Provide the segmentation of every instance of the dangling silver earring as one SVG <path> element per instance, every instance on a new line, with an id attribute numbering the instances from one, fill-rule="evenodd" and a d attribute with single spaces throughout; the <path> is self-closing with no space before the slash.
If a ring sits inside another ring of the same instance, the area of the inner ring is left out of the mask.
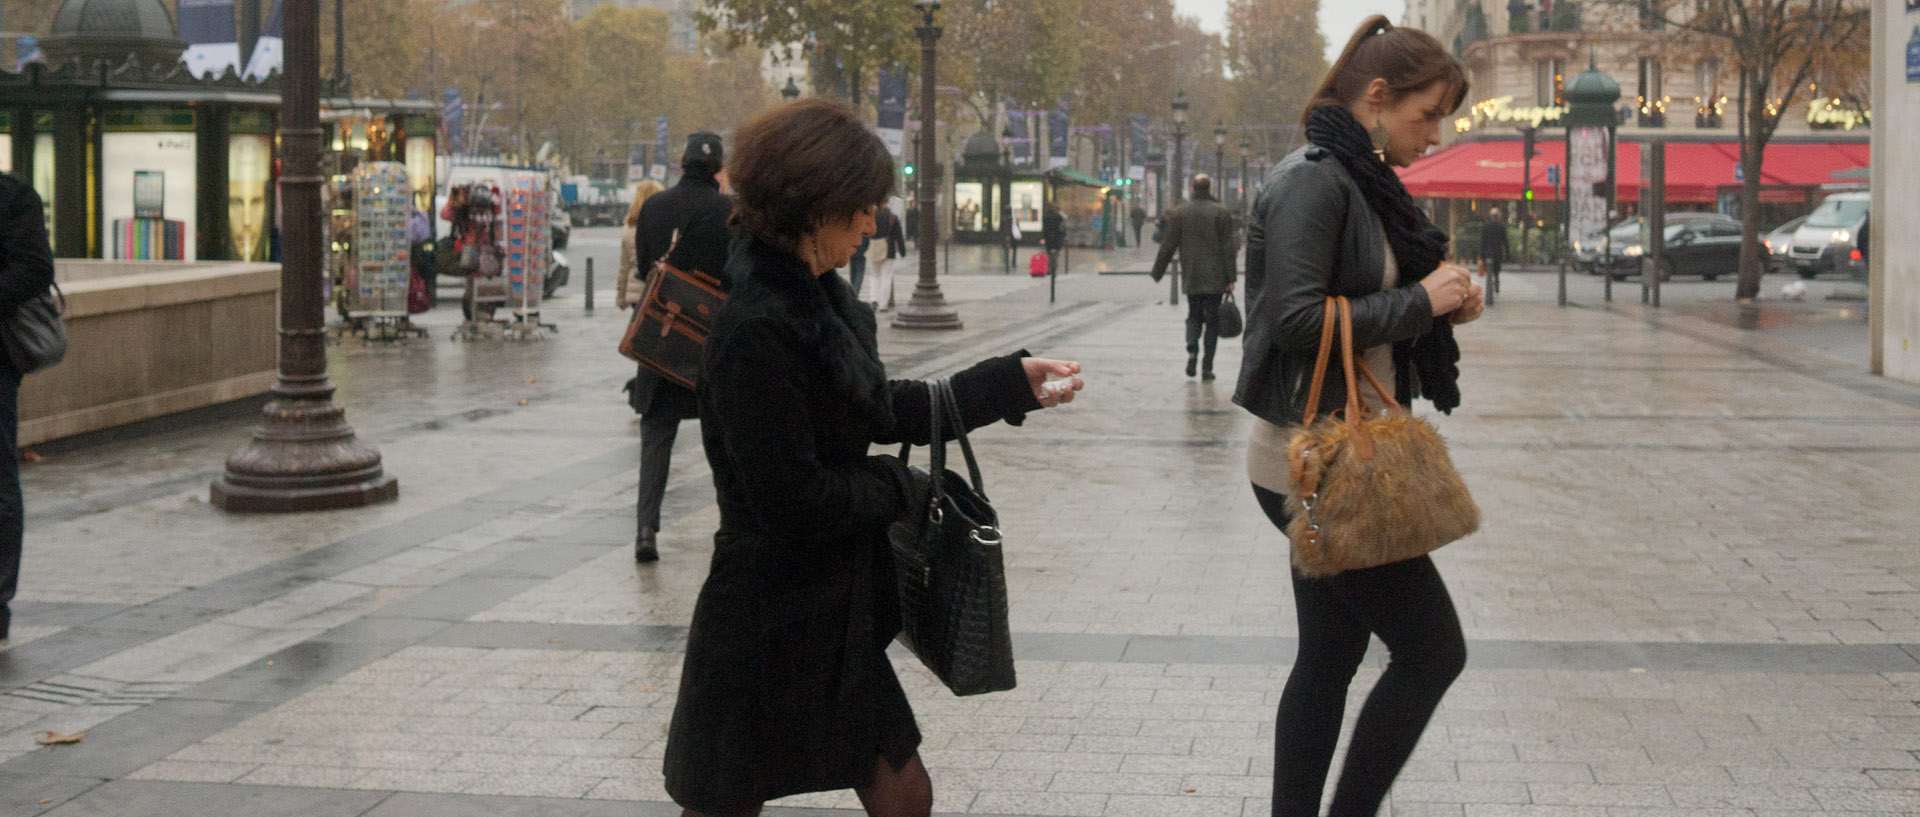
<path id="1" fill-rule="evenodd" d="M 1386 161 L 1385 152 L 1390 140 L 1389 132 L 1377 117 L 1376 124 L 1367 132 L 1375 155 L 1382 161 Z"/>

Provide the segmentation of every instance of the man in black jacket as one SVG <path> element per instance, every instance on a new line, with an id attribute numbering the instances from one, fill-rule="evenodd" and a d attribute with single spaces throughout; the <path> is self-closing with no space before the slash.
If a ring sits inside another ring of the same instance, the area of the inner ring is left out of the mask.
<path id="1" fill-rule="evenodd" d="M 720 280 L 724 289 L 730 284 L 726 273 L 730 236 L 727 223 L 731 213 L 731 200 L 720 191 L 718 176 L 722 169 L 724 155 L 721 137 L 708 131 L 690 134 L 682 160 L 683 175 L 678 184 L 648 200 L 635 225 L 637 257 L 644 266 L 665 256 L 676 269 L 700 272 Z M 699 416 L 694 393 L 642 366 L 629 385 L 630 403 L 642 416 L 636 561 L 651 562 L 659 559 L 656 541 L 672 448 L 681 421 Z"/>
<path id="2" fill-rule="evenodd" d="M 1485 286 L 1489 290 L 1495 290 L 1499 275 L 1503 264 L 1508 255 L 1509 238 L 1506 224 L 1498 208 L 1489 208 L 1486 219 L 1481 230 L 1481 256 L 1486 266 L 1487 282 Z M 1490 302 L 1494 293 L 1490 291 L 1486 293 Z"/>
<path id="3" fill-rule="evenodd" d="M 1066 242 L 1066 233 L 1064 216 L 1056 202 L 1049 201 L 1046 205 L 1042 221 L 1043 226 L 1042 233 L 1043 244 L 1047 257 L 1049 274 L 1057 274 L 1063 271 L 1056 266 L 1060 260 L 1060 254 Z"/>
<path id="4" fill-rule="evenodd" d="M 54 266 L 40 197 L 28 183 L 13 175 L 0 175 L 0 270 L 0 315 L 11 316 L 25 303 L 45 293 L 54 281 Z M 22 553 L 24 504 L 21 491 L 18 452 L 18 397 L 22 376 L 6 354 L 0 353 L 0 441 L 5 456 L 0 456 L 0 642 L 8 639 L 11 619 L 10 604 L 16 593 Z"/>

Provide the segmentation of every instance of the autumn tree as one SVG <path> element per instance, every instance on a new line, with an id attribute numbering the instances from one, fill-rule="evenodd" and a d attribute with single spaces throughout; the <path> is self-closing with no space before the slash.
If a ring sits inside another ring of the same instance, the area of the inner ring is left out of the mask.
<path id="1" fill-rule="evenodd" d="M 1240 125 L 1269 128 L 1294 124 L 1328 67 L 1324 55 L 1326 43 L 1318 24 L 1318 3 L 1313 0 L 1229 0 L 1226 63 L 1232 75 L 1229 120 Z M 1256 144 L 1266 145 L 1265 139 L 1255 139 Z"/>
<path id="2" fill-rule="evenodd" d="M 344 60 L 352 94 L 364 97 L 401 97 L 409 88 L 409 82 L 426 50 L 424 19 L 425 4 L 403 0 L 344 0 Z M 321 74 L 332 76 L 334 69 L 335 41 L 334 16 L 326 13 L 321 30 Z M 263 13 L 272 0 L 262 0 Z"/>
<path id="3" fill-rule="evenodd" d="M 814 88 L 826 89 L 847 85 L 855 93 L 877 68 L 914 61 L 918 49 L 911 31 L 919 18 L 911 4 L 896 0 L 703 0 L 703 10 L 695 16 L 703 33 L 720 33 L 729 49 L 751 46 L 772 51 L 784 60 L 806 60 L 813 68 Z"/>
<path id="4" fill-rule="evenodd" d="M 1652 0 L 1607 0 L 1609 11 L 1638 18 L 1642 26 L 1661 25 L 1702 40 L 1732 55 L 1731 68 L 1737 73 L 1736 118 L 1742 175 L 1740 206 L 1743 234 L 1736 298 L 1747 299 L 1758 297 L 1766 256 L 1760 241 L 1759 199 L 1764 153 L 1786 115 L 1816 80 L 1847 87 L 1864 75 L 1863 55 L 1868 52 L 1870 9 L 1858 0 L 1697 0 L 1693 4 Z"/>

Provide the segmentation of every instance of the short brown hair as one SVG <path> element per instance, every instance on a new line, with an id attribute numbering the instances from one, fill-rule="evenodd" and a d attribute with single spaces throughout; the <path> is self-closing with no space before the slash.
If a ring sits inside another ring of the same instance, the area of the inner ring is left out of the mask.
<path id="1" fill-rule="evenodd" d="M 830 222 L 850 218 L 867 208 L 881 204 L 894 190 L 894 164 L 884 144 L 847 105 L 812 97 L 773 108 L 753 117 L 736 130 L 729 177 L 735 193 L 732 223 L 754 237 L 789 250 L 797 246 L 800 237 Z"/>
<path id="2" fill-rule="evenodd" d="M 1303 126 L 1313 109 L 1327 105 L 1349 106 L 1364 94 L 1368 85 L 1376 78 L 1385 80 L 1395 101 L 1425 90 L 1440 82 L 1447 83 L 1451 90 L 1447 102 L 1448 112 L 1456 111 L 1468 93 L 1468 82 L 1462 67 L 1434 37 L 1419 29 L 1394 26 L 1385 16 L 1375 15 L 1363 21 L 1329 71 L 1302 115 Z"/>

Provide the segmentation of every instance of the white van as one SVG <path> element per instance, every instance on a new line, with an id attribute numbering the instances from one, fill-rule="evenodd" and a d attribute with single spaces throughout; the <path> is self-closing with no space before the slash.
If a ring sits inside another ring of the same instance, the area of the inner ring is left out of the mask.
<path id="1" fill-rule="evenodd" d="M 1810 279 L 1823 272 L 1850 272 L 1857 263 L 1853 257 L 1860 231 L 1869 215 L 1870 194 L 1865 192 L 1838 193 L 1830 196 L 1811 213 L 1794 233 L 1787 255 L 1788 264 L 1803 277 Z"/>

